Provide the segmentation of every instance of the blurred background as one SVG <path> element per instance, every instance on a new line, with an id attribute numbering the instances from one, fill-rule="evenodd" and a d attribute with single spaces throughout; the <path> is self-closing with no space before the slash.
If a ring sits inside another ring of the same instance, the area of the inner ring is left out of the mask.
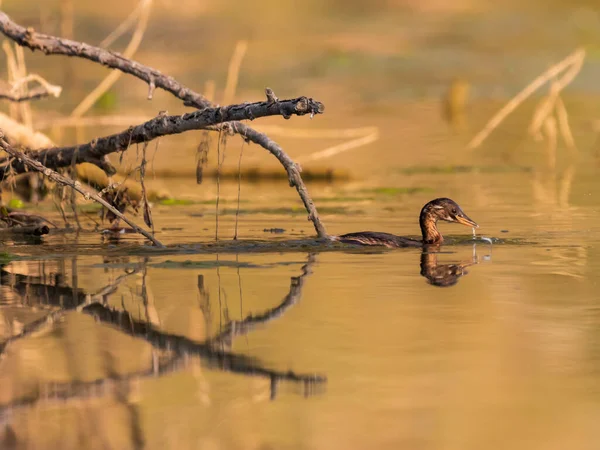
<path id="1" fill-rule="evenodd" d="M 256 127 L 278 125 L 286 128 L 272 135 L 294 159 L 315 170 L 330 168 L 355 175 L 383 174 L 391 165 L 450 164 L 472 161 L 498 163 L 509 160 L 526 164 L 540 152 L 523 144 L 532 109 L 549 88 L 545 86 L 498 131 L 481 152 L 463 154 L 465 144 L 503 104 L 537 76 L 582 45 L 586 50 L 585 67 L 568 88 L 565 100 L 574 130 L 583 147 L 595 142 L 596 105 L 591 99 L 598 94 L 600 17 L 594 2 L 529 2 L 455 1 L 354 1 L 253 2 L 155 1 L 147 3 L 148 22 L 142 24 L 137 46 L 131 30 L 110 44 L 110 48 L 122 52 L 133 47 L 132 58 L 170 75 L 191 88 L 204 93 L 218 103 L 262 100 L 264 88 L 270 86 L 281 99 L 305 95 L 325 103 L 326 113 L 315 120 L 270 118 L 255 122 Z M 74 143 L 125 129 L 127 120 L 113 127 L 81 127 L 76 135 L 73 127 L 52 126 L 53 119 L 70 115 L 107 74 L 106 69 L 88 61 L 32 54 L 26 50 L 28 69 L 65 88 L 60 98 L 34 103 L 34 124 L 59 142 Z M 4 10 L 22 24 L 50 34 L 66 36 L 98 45 L 138 7 L 138 13 L 130 28 L 134 30 L 142 8 L 137 1 L 93 2 L 48 1 L 42 3 L 10 0 L 3 3 Z M 152 101 L 146 101 L 147 85 L 132 77 L 123 76 L 101 96 L 83 116 L 151 117 L 164 110 L 172 114 L 188 110 L 168 93 L 157 91 Z M 170 150 L 156 153 L 156 170 L 193 174 L 192 158 L 199 132 L 165 140 Z M 257 148 L 247 153 L 245 166 L 276 167 L 274 158 Z M 226 92 L 228 69 L 237 47 L 241 52 L 238 81 Z M 325 157 L 319 152 L 358 138 L 366 138 L 366 144 Z M 352 138 L 318 138 L 317 130 L 357 129 Z M 296 127 L 315 132 L 315 139 L 291 137 Z M 450 118 L 443 107 L 449 95 L 452 102 Z"/>
<path id="2" fill-rule="evenodd" d="M 419 248 L 389 252 L 327 251 L 309 240 L 315 234 L 296 192 L 288 187 L 284 171 L 270 154 L 233 136 L 219 151 L 224 158 L 221 180 L 216 183 L 217 137 L 212 138 L 204 183 L 196 184 L 196 163 L 203 132 L 190 132 L 151 144 L 147 176 L 157 237 L 170 247 L 168 256 L 150 252 L 134 234 L 108 240 L 90 231 L 98 220 L 98 209 L 80 200 L 79 217 L 87 231 L 55 231 L 36 241 L 13 237 L 0 239 L 0 353 L 0 447 L 9 448 L 397 449 L 596 448 L 600 413 L 600 319 L 597 290 L 600 279 L 598 171 L 600 167 L 600 7 L 597 1 L 373 0 L 236 1 L 168 0 L 2 0 L 1 7 L 15 22 L 42 32 L 109 47 L 173 77 L 219 104 L 261 101 L 268 86 L 281 98 L 309 96 L 325 104 L 323 116 L 257 119 L 251 124 L 277 141 L 304 168 L 303 176 L 330 234 L 367 230 L 418 236 L 418 211 L 431 198 L 452 197 L 480 226 L 478 234 L 492 239 L 494 245 L 472 240 L 470 228 L 441 224 L 449 243 L 439 255 L 422 254 Z M 57 144 L 75 144 L 126 129 L 164 111 L 172 115 L 191 111 L 170 94 L 157 90 L 149 102 L 145 83 L 126 75 L 106 83 L 107 69 L 87 61 L 20 51 L 5 41 L 0 58 L 10 83 L 10 58 L 63 89 L 62 94 L 21 106 L 2 104 L 3 113 Z M 169 367 L 173 350 L 159 347 L 155 336 L 211 347 L 213 337 L 236 321 L 279 307 L 302 276 L 305 284 L 293 305 L 272 321 L 223 345 L 223 349 L 252 359 L 254 373 L 234 374 L 203 355 L 182 352 Z M 64 223 L 53 203 L 4 190 L 3 201 Z M 326 375 L 327 384 L 308 394 L 302 380 L 284 382 L 274 397 L 271 372 Z M 535 80 L 540 81 L 482 141 L 473 141 L 492 117 Z M 139 151 L 131 148 L 117 163 L 122 179 L 139 165 Z M 88 299 L 100 297 L 105 319 L 82 314 Z M 142 331 L 125 322 L 108 321 L 109 312 L 128 312 Z M 226 247 L 212 248 L 218 218 L 218 234 Z M 66 220 L 74 226 L 73 213 L 67 209 Z M 230 242 L 237 229 L 242 243 Z"/>

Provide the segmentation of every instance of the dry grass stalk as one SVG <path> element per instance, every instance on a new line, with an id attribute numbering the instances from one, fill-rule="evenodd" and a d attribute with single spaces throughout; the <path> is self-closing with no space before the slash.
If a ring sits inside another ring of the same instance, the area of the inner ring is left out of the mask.
<path id="1" fill-rule="evenodd" d="M 513 111 L 536 91 L 545 84 L 559 76 L 562 72 L 566 71 L 562 77 L 556 81 L 557 85 L 554 89 L 556 93 L 552 93 L 553 89 L 551 89 L 551 95 L 557 96 L 560 91 L 571 82 L 581 69 L 585 56 L 585 49 L 578 49 L 567 57 L 551 67 L 535 79 L 527 86 L 507 103 L 501 110 L 497 112 L 477 135 L 468 143 L 468 148 L 474 149 L 480 146 L 483 142 L 503 121 Z M 539 108 L 539 114 L 543 119 L 543 115 L 552 110 L 553 104 L 556 99 L 550 99 L 542 103 Z M 535 119 L 534 117 L 535 122 L 542 125 L 545 120 Z"/>
<path id="2" fill-rule="evenodd" d="M 136 7 L 123 22 L 121 22 L 99 45 L 100 47 L 107 48 L 109 47 L 138 23 L 140 15 L 144 12 L 144 10 L 147 6 L 145 1 L 140 1 Z"/>
<path id="3" fill-rule="evenodd" d="M 221 129 L 219 133 L 217 145 L 217 191 L 216 197 L 215 216 L 215 239 L 218 243 L 219 238 L 218 234 L 219 224 L 219 214 L 220 192 L 220 176 L 223 164 L 225 160 L 226 155 L 227 137 L 227 133 Z M 221 154 L 221 146 L 223 146 L 222 155 Z"/>
<path id="4" fill-rule="evenodd" d="M 248 47 L 248 43 L 244 39 L 237 42 L 229 64 L 226 85 L 223 97 L 223 104 L 227 105 L 233 102 L 239 79 L 240 68 Z"/>
<path id="5" fill-rule="evenodd" d="M 204 97 L 208 100 L 212 102 L 215 98 L 216 86 L 214 80 L 209 80 L 205 81 L 203 93 L 204 93 Z"/>
<path id="6" fill-rule="evenodd" d="M 11 90 L 14 94 L 20 88 L 24 85 L 26 85 L 31 82 L 37 82 L 48 94 L 58 98 L 62 91 L 62 86 L 53 85 L 39 75 L 35 74 L 29 74 L 19 79 L 12 83 Z"/>
<path id="7" fill-rule="evenodd" d="M 23 97 L 27 97 L 28 91 L 27 84 L 20 84 L 19 81 L 27 77 L 27 71 L 24 58 L 23 48 L 15 45 L 15 52 L 8 41 L 3 41 L 3 49 L 6 55 L 7 61 L 8 82 L 12 86 L 11 91 L 17 98 Z M 11 103 L 9 110 L 12 118 L 22 123 L 30 129 L 32 126 L 32 118 L 30 106 L 26 103 Z"/>
<path id="8" fill-rule="evenodd" d="M 314 161 L 329 158 L 347 151 L 367 145 L 376 141 L 379 139 L 379 131 L 375 126 L 372 131 L 365 136 L 354 139 L 344 143 L 326 148 L 326 149 L 314 152 L 304 157 L 297 158 L 302 162 Z"/>
<path id="9" fill-rule="evenodd" d="M 79 117 L 85 114 L 97 101 L 101 96 L 111 88 L 118 79 L 122 76 L 123 72 L 114 69 L 107 77 L 103 79 L 99 85 L 84 98 L 71 114 L 72 117 Z M 143 0 L 140 2 L 141 10 L 136 29 L 132 36 L 131 40 L 123 53 L 124 58 L 131 58 L 137 51 L 142 41 L 147 26 L 152 4 L 152 0 Z"/>
<path id="10" fill-rule="evenodd" d="M 558 122 L 558 130 L 568 149 L 572 152 L 577 151 L 568 120 L 568 115 L 560 94 L 565 87 L 572 82 L 581 69 L 584 60 L 583 57 L 573 63 L 560 78 L 556 78 L 551 82 L 549 94 L 544 98 L 534 113 L 533 119 L 529 129 L 530 134 L 539 139 L 541 138 L 540 128 L 542 127 L 544 122 L 550 115 L 554 113 Z"/>

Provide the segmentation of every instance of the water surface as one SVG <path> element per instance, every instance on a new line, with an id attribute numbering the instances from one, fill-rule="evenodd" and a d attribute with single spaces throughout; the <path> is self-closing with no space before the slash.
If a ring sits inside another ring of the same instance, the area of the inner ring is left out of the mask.
<path id="1" fill-rule="evenodd" d="M 451 197 L 480 225 L 478 235 L 493 238 L 494 244 L 471 240 L 471 229 L 451 224 L 439 225 L 448 242 L 437 255 L 415 249 L 379 250 L 319 244 L 295 191 L 284 180 L 256 183 L 243 180 L 237 215 L 238 183 L 208 179 L 198 187 L 193 179 L 198 133 L 163 141 L 149 168 L 148 187 L 178 200 L 169 205 L 155 203 L 153 210 L 157 238 L 167 245 L 167 250 L 152 249 L 138 236 L 127 234 L 113 240 L 94 231 L 95 211 L 79 212 L 85 231 L 66 230 L 51 201 L 43 201 L 36 209 L 62 227 L 39 239 L 2 239 L 0 246 L 0 448 L 10 448 L 409 449 L 596 449 L 600 414 L 600 311 L 598 304 L 600 226 L 598 216 L 597 79 L 598 14 L 592 2 L 531 2 L 527 5 L 460 2 L 427 3 L 432 11 L 395 9 L 386 1 L 365 12 L 359 2 L 327 2 L 288 7 L 265 1 L 259 15 L 228 1 L 206 6 L 201 19 L 163 4 L 137 58 L 196 87 L 209 78 L 222 79 L 235 40 L 252 38 L 237 94 L 244 100 L 260 99 L 267 84 L 281 97 L 308 94 L 327 104 L 326 114 L 315 118 L 273 119 L 254 123 L 309 129 L 379 126 L 379 141 L 304 168 L 342 170 L 349 179 L 307 183 L 330 234 L 367 230 L 417 236 L 419 208 L 435 197 Z M 581 44 L 589 51 L 585 67 L 564 96 L 579 155 L 532 140 L 526 131 L 539 96 L 524 105 L 477 150 L 467 151 L 464 146 L 495 110 L 533 78 Z M 73 62 L 70 69 L 36 54 L 30 57 L 30 67 L 70 86 L 57 109 L 69 111 L 101 77 L 86 62 Z M 181 111 L 180 103 L 160 95 L 146 103 L 146 86 L 124 77 L 113 89 L 120 113 L 154 115 L 158 110 Z M 90 2 L 81 6 L 76 37 L 97 43 L 126 14 L 109 1 L 101 11 Z M 472 96 L 460 124 L 449 124 L 442 118 L 440 98 L 454 77 L 468 81 Z M 275 137 L 298 161 L 333 144 L 330 140 Z M 244 147 L 243 167 L 278 167 L 273 158 L 257 147 Z M 79 141 L 116 131 L 107 127 L 74 132 L 49 131 L 58 142 Z M 227 146 L 225 168 L 236 167 L 242 143 L 232 138 Z M 38 4 L 21 1 L 10 14 L 28 11 L 36 21 Z M 60 81 L 68 70 L 77 70 L 81 83 Z M 220 194 L 218 234 L 215 215 L 217 188 Z M 237 216 L 239 241 L 233 241 Z"/>

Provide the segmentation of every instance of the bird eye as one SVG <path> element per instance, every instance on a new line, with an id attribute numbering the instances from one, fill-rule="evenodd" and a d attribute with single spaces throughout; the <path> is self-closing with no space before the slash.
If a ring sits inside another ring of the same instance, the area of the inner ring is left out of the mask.
<path id="1" fill-rule="evenodd" d="M 457 214 L 457 210 L 458 209 L 454 208 L 451 210 L 452 214 Z"/>

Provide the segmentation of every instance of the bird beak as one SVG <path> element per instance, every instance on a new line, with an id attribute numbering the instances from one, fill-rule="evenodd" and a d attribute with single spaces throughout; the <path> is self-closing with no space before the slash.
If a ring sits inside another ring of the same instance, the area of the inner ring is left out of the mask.
<path id="1" fill-rule="evenodd" d="M 463 214 L 460 214 L 456 216 L 456 221 L 461 224 L 471 227 L 475 228 L 479 228 L 478 224 L 472 220 L 467 216 Z"/>

